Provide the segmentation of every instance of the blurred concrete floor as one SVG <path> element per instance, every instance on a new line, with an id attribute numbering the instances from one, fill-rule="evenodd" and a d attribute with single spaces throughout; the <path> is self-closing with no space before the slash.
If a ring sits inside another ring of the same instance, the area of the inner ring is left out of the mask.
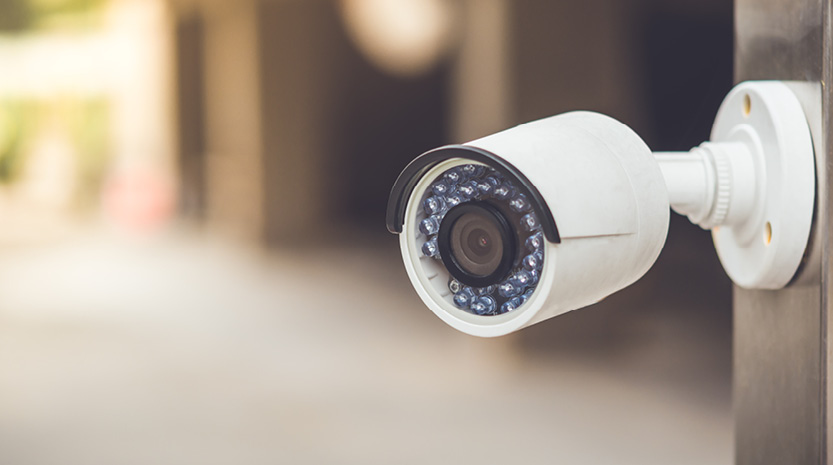
<path id="1" fill-rule="evenodd" d="M 266 253 L 181 230 L 140 240 L 99 230 L 48 246 L 0 250 L 0 463 L 5 465 L 66 464 L 417 464 L 434 463 L 729 464 L 732 459 L 732 418 L 726 378 L 698 375 L 696 367 L 710 343 L 694 335 L 653 341 L 620 357 L 532 349 L 516 337 L 484 341 L 452 331 L 425 309 L 409 286 L 391 239 L 376 247 L 324 247 Z M 694 375 L 670 381 L 661 367 L 672 365 Z M 556 329 L 563 316 L 538 326 Z"/>

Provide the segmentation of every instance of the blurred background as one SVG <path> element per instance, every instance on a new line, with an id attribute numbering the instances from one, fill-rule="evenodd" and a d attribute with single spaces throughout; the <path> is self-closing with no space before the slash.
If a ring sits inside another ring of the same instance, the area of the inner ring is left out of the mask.
<path id="1" fill-rule="evenodd" d="M 455 332 L 425 309 L 408 283 L 395 237 L 384 230 L 384 209 L 392 182 L 409 160 L 431 147 L 470 140 L 526 121 L 576 109 L 602 111 L 632 126 L 654 150 L 686 150 L 707 138 L 713 116 L 732 83 L 732 0 L 0 0 L 0 464 L 292 464 L 489 463 L 693 464 L 732 462 L 731 369 L 731 288 L 706 233 L 674 214 L 667 245 L 654 268 L 640 282 L 592 307 L 557 317 L 506 338 L 481 340 Z"/>

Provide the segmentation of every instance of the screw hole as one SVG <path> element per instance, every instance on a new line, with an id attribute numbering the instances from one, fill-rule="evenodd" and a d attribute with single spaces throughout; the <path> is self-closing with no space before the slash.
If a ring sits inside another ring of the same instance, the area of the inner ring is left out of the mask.
<path id="1" fill-rule="evenodd" d="M 772 238 L 772 227 L 770 222 L 766 222 L 765 227 L 764 225 L 763 238 L 764 244 L 765 246 L 769 246 L 771 242 Z"/>
<path id="2" fill-rule="evenodd" d="M 750 95 L 746 94 L 743 99 L 743 107 L 742 109 L 744 117 L 748 117 L 750 115 L 751 109 L 751 100 Z"/>

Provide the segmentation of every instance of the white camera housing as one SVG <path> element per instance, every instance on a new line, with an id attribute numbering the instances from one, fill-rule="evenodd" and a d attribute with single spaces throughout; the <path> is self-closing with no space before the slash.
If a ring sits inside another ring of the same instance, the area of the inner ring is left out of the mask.
<path id="1" fill-rule="evenodd" d="M 649 148 L 630 128 L 605 115 L 589 112 L 572 112 L 521 125 L 459 146 L 442 147 L 417 158 L 402 174 L 394 187 L 388 213 L 388 228 L 400 234 L 400 245 L 408 276 L 423 302 L 449 325 L 469 334 L 486 337 L 500 336 L 551 317 L 592 304 L 638 280 L 655 262 L 665 242 L 669 219 L 669 200 L 663 175 Z M 440 261 L 425 256 L 420 249 L 419 222 L 427 216 L 420 207 L 429 194 L 429 187 L 434 179 L 449 168 L 472 163 L 486 164 L 530 187 L 543 214 L 546 240 L 543 267 L 537 287 L 529 300 L 517 309 L 500 315 L 476 315 L 454 306 L 448 285 L 450 274 Z"/>

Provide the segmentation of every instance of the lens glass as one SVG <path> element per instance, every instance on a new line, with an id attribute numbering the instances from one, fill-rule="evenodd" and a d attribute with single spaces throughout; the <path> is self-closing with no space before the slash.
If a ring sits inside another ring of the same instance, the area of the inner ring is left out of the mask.
<path id="1" fill-rule="evenodd" d="M 483 277 L 493 274 L 500 266 L 503 253 L 503 241 L 500 228 L 492 214 L 478 211 L 472 211 L 461 216 L 453 225 L 450 235 L 451 250 L 455 260 L 465 272 L 474 276 Z"/>
<path id="2" fill-rule="evenodd" d="M 489 255 L 489 253 L 492 249 L 492 242 L 488 233 L 482 229 L 476 229 L 467 234 L 467 249 L 464 249 L 464 253 L 470 251 L 478 257 L 484 257 Z"/>

